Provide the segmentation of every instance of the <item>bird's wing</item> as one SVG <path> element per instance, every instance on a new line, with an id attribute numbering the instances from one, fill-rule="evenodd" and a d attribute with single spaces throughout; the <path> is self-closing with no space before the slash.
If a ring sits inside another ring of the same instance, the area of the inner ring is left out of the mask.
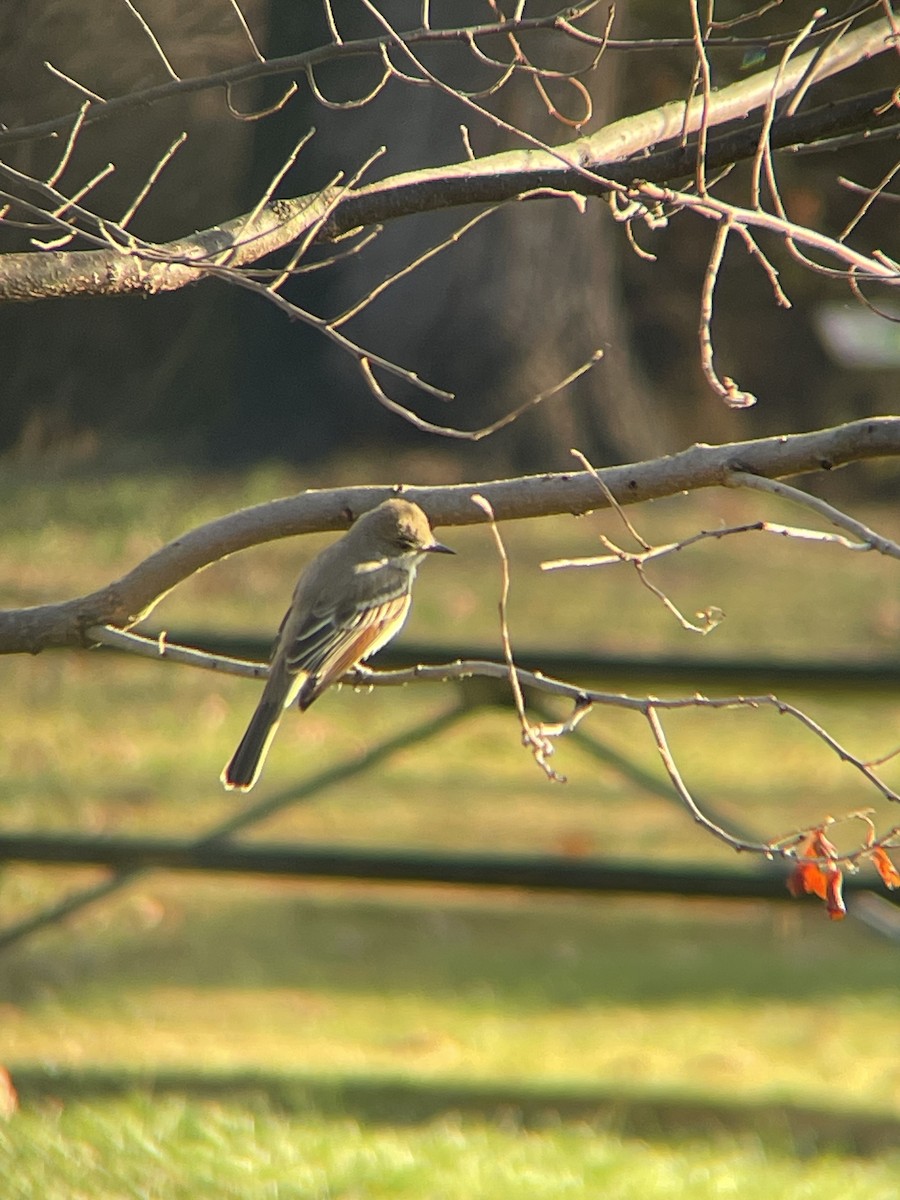
<path id="1" fill-rule="evenodd" d="M 285 668 L 290 675 L 305 677 L 298 689 L 300 708 L 306 708 L 323 691 L 353 667 L 373 654 L 397 632 L 405 619 L 410 603 L 409 581 L 405 573 L 389 580 L 391 586 L 358 598 L 355 604 L 341 608 L 309 613 L 297 630 L 284 630 L 287 635 L 283 648 Z"/>

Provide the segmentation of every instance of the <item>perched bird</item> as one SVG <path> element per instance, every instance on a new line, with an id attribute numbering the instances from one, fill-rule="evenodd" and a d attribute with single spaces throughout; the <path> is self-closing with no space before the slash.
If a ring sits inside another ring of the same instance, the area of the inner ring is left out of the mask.
<path id="1" fill-rule="evenodd" d="M 284 711 L 296 700 L 301 711 L 307 709 L 324 690 L 384 646 L 399 632 L 410 608 L 411 590 L 419 563 L 429 552 L 454 553 L 434 539 L 427 516 L 415 503 L 394 497 L 361 515 L 344 536 L 317 554 L 300 577 L 277 637 L 264 690 L 246 732 L 220 778 L 226 789 L 247 791 L 255 784 Z"/>

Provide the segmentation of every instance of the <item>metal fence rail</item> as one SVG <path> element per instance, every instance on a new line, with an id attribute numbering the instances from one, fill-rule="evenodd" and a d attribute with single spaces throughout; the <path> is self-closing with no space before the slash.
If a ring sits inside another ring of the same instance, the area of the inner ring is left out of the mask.
<path id="1" fill-rule="evenodd" d="M 717 870 L 549 855 L 446 854 L 395 850 L 388 853 L 309 844 L 201 842 L 173 838 L 22 834 L 0 836 L 0 861 L 95 866 L 124 870 L 160 868 L 181 871 L 205 871 L 312 879 L 336 879 L 388 883 L 439 884 L 603 894 L 624 893 L 741 899 L 789 900 L 785 868 L 777 866 L 753 871 Z M 845 879 L 845 893 L 868 891 L 878 884 L 873 877 L 855 875 Z M 893 901 L 900 907 L 900 894 Z"/>
<path id="2" fill-rule="evenodd" d="M 783 864 L 750 871 L 722 871 L 546 856 L 448 855 L 404 851 L 373 852 L 335 847 L 250 844 L 233 840 L 234 835 L 285 808 L 313 799 L 324 789 L 364 774 L 405 748 L 434 738 L 480 707 L 510 703 L 509 689 L 502 681 L 470 680 L 453 684 L 454 703 L 442 714 L 385 740 L 359 759 L 333 767 L 240 811 L 194 840 L 34 834 L 0 834 L 0 862 L 97 865 L 111 869 L 110 877 L 69 894 L 40 911 L 0 930 L 0 950 L 124 887 L 143 873 L 158 868 L 418 884 L 440 884 L 602 894 L 621 893 L 777 900 L 788 898 Z M 598 682 L 610 689 L 625 682 L 632 690 L 670 684 L 690 691 L 712 687 L 743 694 L 792 688 L 849 693 L 896 691 L 900 686 L 900 663 L 736 661 L 582 654 L 517 650 L 517 663 L 581 682 Z M 675 800 L 667 784 L 597 737 L 578 728 L 570 735 L 586 750 L 646 793 Z M 380 655 L 379 666 L 397 667 L 452 658 L 495 659 L 495 650 L 400 646 Z M 205 632 L 182 632 L 174 641 L 214 652 L 265 659 L 269 645 L 253 638 L 219 637 Z M 845 889 L 858 897 L 853 908 L 864 914 L 872 885 L 865 877 L 850 876 Z M 882 903 L 883 912 L 870 922 L 897 937 L 894 908 Z M 541 697 L 531 697 L 530 709 L 541 716 Z M 735 831 L 757 841 L 752 829 Z M 713 808 L 703 800 L 703 808 L 715 819 Z"/>

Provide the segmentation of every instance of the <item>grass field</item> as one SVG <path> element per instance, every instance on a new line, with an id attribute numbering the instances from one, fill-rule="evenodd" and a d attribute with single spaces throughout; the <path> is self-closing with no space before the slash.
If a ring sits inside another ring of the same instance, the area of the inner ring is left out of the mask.
<path id="1" fill-rule="evenodd" d="M 73 1197 L 659 1197 L 896 1197 L 900 1166 L 900 949 L 851 920 L 834 925 L 814 902 L 779 905 L 559 897 L 265 881 L 154 872 L 0 956 L 0 1055 L 21 1095 L 21 1110 L 0 1128 L 0 1179 L 15 1200 Z M 458 703 L 455 691 L 438 687 L 331 692 L 304 717 L 285 721 L 263 781 L 251 797 L 225 796 L 216 778 L 254 703 L 256 684 L 93 651 L 9 660 L 2 665 L 0 777 L 3 828 L 192 835 L 335 765 L 355 762 L 387 736 L 439 717 Z M 900 626 L 896 565 L 881 558 L 753 535 L 701 547 L 659 565 L 653 577 L 687 613 L 717 604 L 727 620 L 707 639 L 686 634 L 630 574 L 541 575 L 541 559 L 594 551 L 598 530 L 619 537 L 613 516 L 523 524 L 505 530 L 514 571 L 509 616 L 514 644 L 600 651 L 897 661 Z M 673 800 L 649 796 L 573 741 L 556 755 L 569 783 L 549 785 L 522 749 L 511 710 L 468 711 L 446 729 L 302 804 L 286 804 L 243 836 L 313 843 L 568 854 L 743 865 L 695 828 Z M 271 470 L 236 479 L 0 480 L 6 527 L 0 546 L 0 605 L 38 603 L 95 588 L 183 529 L 236 507 L 297 489 L 303 481 Z M 673 742 L 688 781 L 723 814 L 768 836 L 873 802 L 848 769 L 783 718 L 743 713 L 683 717 L 672 723 Z M 180 587 L 155 613 L 155 628 L 273 632 L 300 564 L 318 541 L 309 538 L 240 554 Z M 459 558 L 425 565 L 406 639 L 457 651 L 467 644 L 497 645 L 497 560 L 486 530 L 442 530 Z M 900 744 L 900 697 L 890 694 L 789 695 L 863 758 L 875 758 Z M 652 541 L 760 517 L 804 524 L 802 514 L 730 492 L 631 510 Z M 0 880 L 4 925 L 103 873 L 8 866 Z M 662 780 L 647 733 L 637 718 L 605 711 L 588 722 L 588 735 Z M 887 534 L 900 534 L 897 510 L 854 511 Z M 896 761 L 882 773 L 900 786 Z"/>

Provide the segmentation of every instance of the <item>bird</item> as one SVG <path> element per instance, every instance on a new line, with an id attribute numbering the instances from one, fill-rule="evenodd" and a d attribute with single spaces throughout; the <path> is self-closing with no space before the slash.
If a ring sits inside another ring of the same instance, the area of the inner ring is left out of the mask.
<path id="1" fill-rule="evenodd" d="M 243 737 L 220 777 L 226 790 L 249 791 L 257 781 L 284 711 L 295 702 L 303 712 L 332 684 L 380 650 L 399 632 L 408 614 L 418 565 L 430 553 L 454 554 L 450 548 L 435 540 L 426 514 L 417 504 L 402 498 L 391 498 L 359 516 L 345 535 L 321 551 L 302 572 L 277 635 L 263 692 Z"/>

